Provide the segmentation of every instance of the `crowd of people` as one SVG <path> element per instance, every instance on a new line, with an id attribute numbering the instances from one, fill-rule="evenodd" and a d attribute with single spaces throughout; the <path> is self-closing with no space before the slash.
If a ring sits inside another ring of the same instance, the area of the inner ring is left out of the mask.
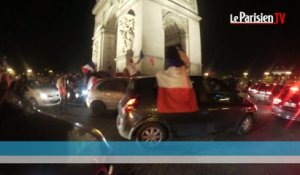
<path id="1" fill-rule="evenodd" d="M 61 111 L 67 110 L 68 102 L 72 100 L 71 98 L 75 96 L 75 92 L 77 88 L 81 88 L 85 86 L 85 80 L 83 75 L 79 73 L 63 73 L 57 74 L 51 73 L 41 73 L 34 75 L 33 74 L 29 75 L 24 74 L 16 75 L 12 76 L 7 70 L 8 66 L 6 57 L 2 57 L 0 60 L 0 106 L 13 98 L 17 98 L 23 105 L 29 105 L 28 99 L 25 98 L 25 94 L 28 86 L 30 82 L 34 82 L 38 84 L 44 84 L 50 87 L 57 88 L 59 93 L 61 97 L 61 106 L 60 104 Z"/>
<path id="2" fill-rule="evenodd" d="M 57 88 L 59 93 L 61 97 L 61 101 L 60 106 L 61 111 L 68 110 L 67 106 L 70 98 L 74 93 L 73 88 L 84 85 L 88 88 L 90 88 L 102 78 L 115 77 L 116 73 L 113 71 L 111 65 L 107 71 L 96 71 L 96 65 L 91 62 L 86 65 L 82 67 L 82 74 L 63 73 L 57 74 L 52 73 L 47 75 L 45 74 L 41 74 L 34 76 L 27 77 L 26 75 L 16 76 L 19 78 L 12 78 L 6 71 L 7 65 L 6 58 L 1 61 L 1 68 L 0 81 L 1 85 L 0 89 L 1 95 L 1 103 L 4 101 L 7 95 L 8 89 L 13 89 L 20 98 L 24 97 L 25 85 L 29 79 L 43 83 L 47 83 Z M 175 46 L 168 47 L 166 58 L 166 70 L 158 72 L 157 77 L 159 86 L 160 84 L 160 75 L 164 75 L 164 81 L 166 81 L 170 78 L 175 78 L 171 75 L 177 75 L 184 76 L 184 87 L 190 87 L 187 89 L 191 89 L 189 77 L 188 77 L 190 66 L 190 62 L 189 58 L 182 49 L 180 45 Z M 139 59 L 135 61 L 135 59 L 133 58 L 127 60 L 127 64 L 123 71 L 121 76 L 128 77 L 138 76 L 141 75 L 139 68 L 141 63 L 144 56 L 141 50 L 141 55 Z M 9 85 L 13 82 L 13 88 Z"/>

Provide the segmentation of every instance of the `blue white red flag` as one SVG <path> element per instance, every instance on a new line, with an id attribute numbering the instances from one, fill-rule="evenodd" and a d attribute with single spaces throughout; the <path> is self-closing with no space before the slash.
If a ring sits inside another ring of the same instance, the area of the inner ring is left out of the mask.
<path id="1" fill-rule="evenodd" d="M 95 85 L 102 80 L 94 76 L 91 76 L 88 82 L 87 86 L 87 90 L 89 90 Z"/>
<path id="2" fill-rule="evenodd" d="M 85 65 L 81 67 L 83 68 L 81 68 L 83 73 L 85 74 L 92 73 L 96 72 L 96 67 L 94 63 L 92 62 L 89 63 Z"/>
<path id="3" fill-rule="evenodd" d="M 163 113 L 177 113 L 190 112 L 194 112 L 198 111 L 198 106 L 194 89 L 184 66 L 178 67 L 173 66 L 168 69 L 164 71 L 161 71 L 156 74 L 158 85 L 157 108 L 158 112 Z"/>

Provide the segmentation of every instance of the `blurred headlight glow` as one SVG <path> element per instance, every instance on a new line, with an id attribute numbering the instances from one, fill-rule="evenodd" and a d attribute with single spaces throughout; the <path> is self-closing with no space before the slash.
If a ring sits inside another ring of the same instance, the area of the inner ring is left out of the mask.
<path id="1" fill-rule="evenodd" d="M 88 93 L 88 92 L 85 88 L 83 91 L 82 89 L 82 94 L 85 95 L 89 94 Z"/>
<path id="2" fill-rule="evenodd" d="M 41 99 L 45 99 L 43 100 L 48 99 L 48 95 L 44 93 L 40 93 L 40 95 Z"/>

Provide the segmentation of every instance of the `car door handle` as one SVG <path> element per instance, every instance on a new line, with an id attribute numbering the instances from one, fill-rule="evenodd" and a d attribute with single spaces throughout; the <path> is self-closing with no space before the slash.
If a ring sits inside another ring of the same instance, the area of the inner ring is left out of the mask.
<path id="1" fill-rule="evenodd" d="M 208 111 L 215 111 L 219 110 L 219 108 L 209 108 Z"/>

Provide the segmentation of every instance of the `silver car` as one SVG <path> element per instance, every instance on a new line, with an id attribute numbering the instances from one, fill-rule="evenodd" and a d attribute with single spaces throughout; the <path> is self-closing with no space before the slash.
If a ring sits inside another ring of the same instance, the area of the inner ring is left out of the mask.
<path id="1" fill-rule="evenodd" d="M 52 106 L 60 104 L 61 98 L 57 89 L 53 86 L 47 83 L 39 83 L 36 81 L 29 81 L 24 95 L 26 100 L 30 102 L 30 103 L 33 107 L 48 106 Z"/>
<path id="2" fill-rule="evenodd" d="M 106 114 L 104 113 L 108 110 L 117 110 L 118 104 L 120 100 L 124 95 L 128 82 L 129 81 L 125 78 L 112 78 L 108 79 L 101 79 L 99 83 L 95 84 L 92 88 L 88 90 L 88 94 L 86 99 L 86 103 L 89 109 L 90 108 L 95 114 L 99 115 Z"/>

